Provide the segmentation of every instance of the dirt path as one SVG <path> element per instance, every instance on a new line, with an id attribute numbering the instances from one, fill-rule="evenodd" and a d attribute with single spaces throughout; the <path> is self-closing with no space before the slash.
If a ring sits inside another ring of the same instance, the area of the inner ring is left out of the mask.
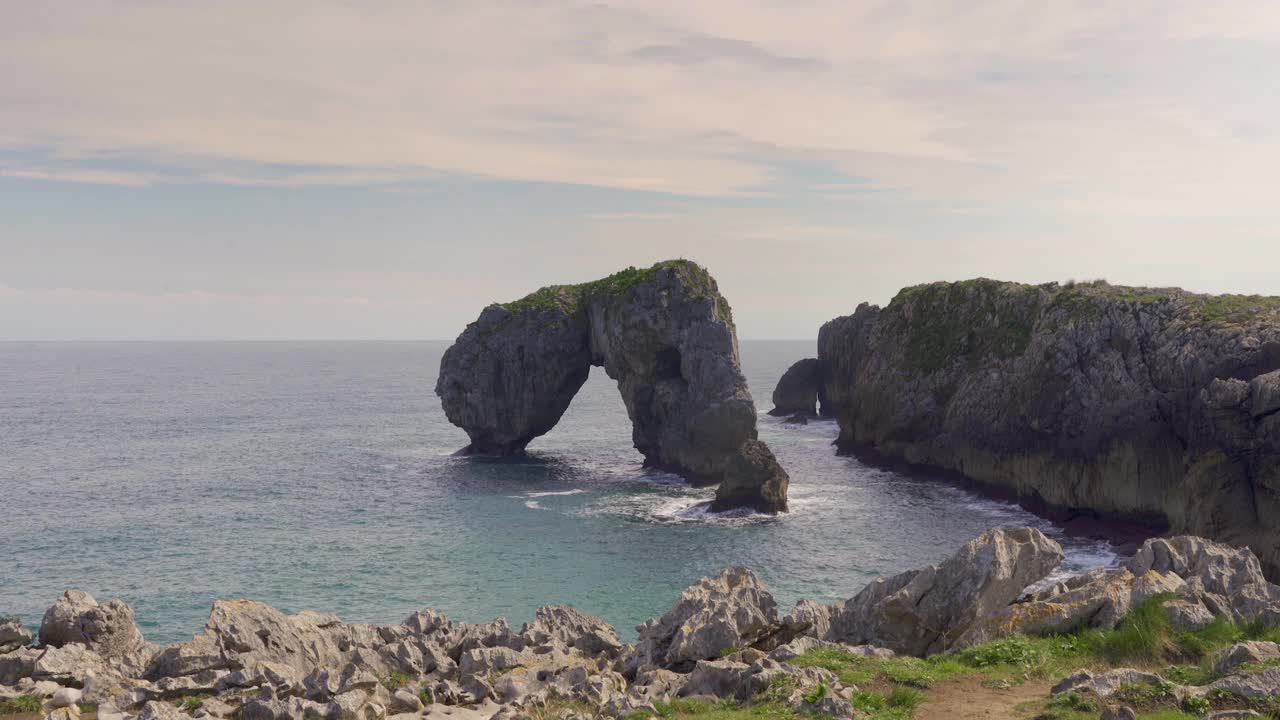
<path id="1" fill-rule="evenodd" d="M 996 689 L 982 686 L 982 677 L 971 677 L 955 678 L 939 684 L 927 691 L 926 700 L 918 708 L 915 715 L 916 720 L 1026 720 L 1030 715 L 1016 712 L 1015 708 L 1026 703 L 1048 698 L 1052 683 L 1045 680 L 1031 680 L 1007 689 Z"/>

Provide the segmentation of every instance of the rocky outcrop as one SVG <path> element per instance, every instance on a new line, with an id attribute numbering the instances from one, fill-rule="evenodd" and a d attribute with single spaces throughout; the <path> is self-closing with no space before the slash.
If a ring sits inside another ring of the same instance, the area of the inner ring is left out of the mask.
<path id="1" fill-rule="evenodd" d="M 688 671 L 697 661 L 720 658 L 727 650 L 753 646 L 776 634 L 780 628 L 775 600 L 755 574 L 745 568 L 733 567 L 712 578 L 704 578 L 683 592 L 677 604 L 667 613 L 638 627 L 639 640 L 628 660 L 628 673 L 633 674 L 646 669 L 661 668 Z"/>
<path id="2" fill-rule="evenodd" d="M 772 394 L 772 400 L 774 407 L 768 414 L 776 416 L 786 416 L 799 415 L 811 417 L 817 415 L 819 402 L 823 393 L 822 387 L 823 381 L 822 363 L 817 358 L 806 358 L 792 364 L 779 380 Z"/>
<path id="3" fill-rule="evenodd" d="M 1041 579 L 1061 558 L 1060 547 L 1034 529 L 991 529 L 938 565 L 876 581 L 848 601 L 830 607 L 804 600 L 783 617 L 763 581 L 746 568 L 731 567 L 686 589 L 669 612 L 638 627 L 638 642 L 625 646 L 607 622 L 564 606 L 545 606 L 518 633 L 503 619 L 481 624 L 456 623 L 433 610 L 418 611 L 396 625 L 345 624 L 332 615 L 306 611 L 289 615 L 257 601 L 216 601 L 202 634 L 154 653 L 144 672 L 117 658 L 121 645 L 103 638 L 135 638 L 131 609 L 120 601 L 99 605 L 82 593 L 67 593 L 48 613 L 43 635 L 62 646 L 20 647 L 0 653 L 0 698 L 29 695 L 52 704 L 83 689 L 83 701 L 97 704 L 100 718 L 260 718 L 266 720 L 432 720 L 437 718 L 497 720 L 540 716 L 557 701 L 569 701 L 592 717 L 623 718 L 677 698 L 767 699 L 804 713 L 850 718 L 858 689 L 803 655 L 815 652 L 888 659 L 898 650 L 921 656 L 961 646 L 981 628 L 990 640 L 1008 633 L 1054 631 L 1057 627 L 1010 623 L 1015 608 L 1048 607 L 1065 592 L 1054 588 L 1027 596 L 1024 587 Z M 1125 568 L 1063 580 L 1062 588 L 1106 588 L 1097 578 L 1121 571 L 1152 586 L 1173 588 L 1173 599 L 1236 622 L 1280 623 L 1280 589 L 1263 581 L 1256 556 L 1197 538 L 1150 540 Z M 1172 686 L 1178 698 L 1280 696 L 1280 670 L 1267 664 L 1280 653 L 1274 643 L 1248 642 L 1225 651 L 1216 665 L 1226 676 L 1203 688 Z M 1061 683 L 1053 692 L 1087 692 L 1104 698 L 1133 685 L 1167 686 L 1160 676 L 1122 669 L 1102 673 L 1082 672 Z M 1134 604 L 1131 596 L 1094 614 L 1118 623 Z M 109 633 L 84 620 L 109 604 L 112 608 Z M 12 637 L 20 623 L 6 621 L 0 625 Z"/>
<path id="4" fill-rule="evenodd" d="M 1178 531 L 1254 548 L 1271 574 L 1280 568 L 1280 452 L 1280 298 L 1198 295 L 1175 289 L 1125 288 L 1101 283 L 1035 286 L 984 280 L 904 288 L 884 309 L 864 304 L 852 315 L 828 322 L 819 333 L 819 358 L 825 370 L 824 392 L 840 425 L 839 448 L 958 472 L 977 484 L 1017 497 L 1030 506 L 1146 521 Z"/>
<path id="5" fill-rule="evenodd" d="M 617 384 L 633 426 L 633 441 L 648 466 L 676 472 L 696 484 L 721 484 L 713 509 L 749 507 L 766 512 L 785 511 L 788 477 L 766 446 L 757 439 L 755 406 L 740 369 L 737 339 L 729 306 L 706 270 L 689 261 L 662 262 L 646 270 L 629 269 L 603 279 L 580 285 L 547 287 L 517 302 L 488 306 L 443 355 L 436 391 L 449 420 L 470 436 L 469 452 L 502 455 L 522 453 L 529 442 L 553 428 L 594 366 L 601 366 Z"/>
<path id="6" fill-rule="evenodd" d="M 130 663 L 135 666 L 144 665 L 156 648 L 147 643 L 136 624 L 132 608 L 122 600 L 112 599 L 100 605 L 91 594 L 77 590 L 68 590 L 44 615 L 39 631 L 39 639 L 42 645 L 58 648 L 71 644 L 83 645 L 104 659 Z"/>
<path id="7" fill-rule="evenodd" d="M 1004 609 L 1030 585 L 1044 578 L 1065 558 L 1060 546 L 1036 529 L 993 529 L 969 543 L 944 563 L 874 581 L 835 611 L 826 638 L 852 645 L 871 644 L 905 654 L 923 656 L 950 649 L 975 621 Z"/>
<path id="8" fill-rule="evenodd" d="M 1280 587 L 1265 580 L 1257 557 L 1247 549 L 1237 549 L 1195 537 L 1182 537 L 1149 539 L 1128 562 L 1118 569 L 1100 569 L 1076 576 L 1030 594 L 973 624 L 955 643 L 960 647 L 981 643 L 1015 633 L 1034 634 L 1065 633 L 1084 627 L 1113 629 L 1137 604 L 1156 596 L 1168 596 L 1164 606 L 1176 625 L 1196 627 L 1220 617 L 1243 626 L 1257 621 L 1266 625 L 1280 625 Z"/>

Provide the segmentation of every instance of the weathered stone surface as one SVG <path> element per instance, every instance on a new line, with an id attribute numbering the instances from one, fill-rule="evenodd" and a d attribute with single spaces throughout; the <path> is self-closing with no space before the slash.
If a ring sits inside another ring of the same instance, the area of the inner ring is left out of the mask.
<path id="1" fill-rule="evenodd" d="M 71 643 L 83 644 L 103 658 L 114 660 L 130 660 L 138 664 L 144 663 L 153 649 L 145 640 L 135 622 L 132 607 L 117 598 L 100 605 L 90 594 L 76 590 L 69 590 L 45 613 L 39 632 L 40 643 L 53 647 L 61 647 Z"/>
<path id="2" fill-rule="evenodd" d="M 622 645 L 614 628 L 602 619 L 581 612 L 567 606 L 544 606 L 537 611 L 534 622 L 522 628 L 521 634 L 531 646 L 542 646 L 556 642 L 590 656 L 601 655 L 616 656 Z"/>
<path id="3" fill-rule="evenodd" d="M 1137 713 L 1133 708 L 1121 705 L 1113 705 L 1104 708 L 1101 716 L 1101 720 L 1137 720 Z"/>
<path id="4" fill-rule="evenodd" d="M 1271 626 L 1280 622 L 1280 588 L 1266 581 L 1257 558 L 1247 549 L 1237 549 L 1199 538 L 1180 536 L 1172 538 L 1157 538 L 1146 541 L 1125 565 L 1117 569 L 1100 569 L 1078 575 L 1027 596 L 1021 601 L 978 621 L 957 641 L 957 646 L 972 645 L 1015 633 L 1038 634 L 1067 632 L 1085 626 L 1106 629 L 1114 628 L 1132 607 L 1156 595 L 1174 596 L 1164 606 L 1177 627 L 1200 627 L 1218 616 L 1240 625 L 1259 620 Z"/>
<path id="5" fill-rule="evenodd" d="M 785 511 L 787 476 L 767 448 L 757 440 L 755 406 L 740 369 L 737 340 L 729 308 L 710 275 L 698 265 L 683 260 L 660 263 L 647 270 L 630 269 L 590 284 L 547 287 L 520 301 L 487 307 L 444 354 L 436 388 L 448 419 L 469 433 L 471 452 L 506 455 L 522 452 L 528 443 L 554 427 L 593 366 L 601 366 L 617 383 L 633 426 L 633 441 L 649 466 L 673 471 L 698 484 L 722 484 L 716 508 L 745 506 L 768 512 Z"/>
<path id="6" fill-rule="evenodd" d="M 840 421 L 839 447 L 848 452 L 874 451 L 881 456 L 951 470 L 1034 504 L 1165 523 L 1173 530 L 1254 548 L 1271 574 L 1280 573 L 1280 526 L 1270 520 L 1280 515 L 1280 299 L 1197 295 L 1174 289 L 1112 287 L 1104 283 L 1032 286 L 981 279 L 904 288 L 885 309 L 862 305 L 853 315 L 831 321 L 819 333 L 819 356 L 826 370 L 826 394 Z"/>
<path id="7" fill-rule="evenodd" d="M 12 652 L 31 643 L 33 639 L 33 634 L 23 626 L 19 618 L 13 617 L 0 617 L 0 654 Z"/>
<path id="8" fill-rule="evenodd" d="M 1122 687 L 1137 685 L 1150 685 L 1157 686 L 1169 684 L 1160 675 L 1129 668 L 1119 668 L 1096 674 L 1088 670 L 1082 670 L 1061 681 L 1050 690 L 1054 696 L 1069 691 L 1089 691 L 1102 698 L 1109 697 Z"/>
<path id="9" fill-rule="evenodd" d="M 1207 691 L 1211 693 L 1215 691 L 1223 692 L 1250 699 L 1280 697 L 1280 667 L 1270 667 L 1258 673 L 1239 674 L 1228 676 L 1217 681 L 1208 686 Z"/>
<path id="10" fill-rule="evenodd" d="M 1247 641 L 1239 643 L 1224 651 L 1215 664 L 1215 669 L 1218 673 L 1225 674 L 1229 673 L 1241 665 L 1248 663 L 1262 663 L 1268 661 L 1280 659 L 1280 644 L 1272 642 L 1256 641 Z"/>
<path id="11" fill-rule="evenodd" d="M 772 394 L 773 409 L 768 414 L 776 416 L 784 416 L 798 414 L 810 416 L 817 416 L 819 396 L 822 391 L 823 375 L 821 361 L 815 358 L 805 358 L 791 365 L 779 380 Z"/>
<path id="12" fill-rule="evenodd" d="M 1264 577 L 1259 559 L 1247 548 L 1234 548 L 1197 537 L 1180 536 L 1171 538 L 1158 538 L 1147 541 L 1126 565 L 1133 573 L 1140 576 L 1150 572 L 1175 574 L 1185 579 L 1189 585 L 1181 594 L 1206 605 L 1213 614 L 1225 614 L 1231 621 L 1243 624 L 1258 621 L 1271 625 L 1280 624 L 1280 587 L 1271 583 Z"/>
<path id="13" fill-rule="evenodd" d="M 780 628 L 775 600 L 755 574 L 745 568 L 732 567 L 715 577 L 706 577 L 684 591 L 676 605 L 659 619 L 649 621 L 637 627 L 639 640 L 629 661 L 629 673 L 656 667 L 688 671 L 698 660 L 717 659 L 728 649 L 752 646 L 777 632 Z"/>
<path id="14" fill-rule="evenodd" d="M 975 621 L 1004 609 L 1029 585 L 1047 576 L 1064 557 L 1061 547 L 1038 530 L 1029 528 L 991 530 L 969 543 L 942 564 L 875 581 L 840 607 L 832 620 L 828 639 L 855 645 L 870 644 L 913 655 L 924 655 L 942 651 L 954 646 Z"/>

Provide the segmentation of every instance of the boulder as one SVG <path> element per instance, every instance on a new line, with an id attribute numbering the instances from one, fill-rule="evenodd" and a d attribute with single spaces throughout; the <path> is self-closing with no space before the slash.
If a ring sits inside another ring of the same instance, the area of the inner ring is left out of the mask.
<path id="1" fill-rule="evenodd" d="M 1087 691 L 1105 699 L 1123 687 L 1139 685 L 1161 686 L 1168 685 L 1167 681 L 1159 675 L 1130 668 L 1119 668 L 1096 674 L 1088 670 L 1081 670 L 1060 682 L 1051 689 L 1051 694 L 1056 695 L 1071 691 Z"/>
<path id="2" fill-rule="evenodd" d="M 39 631 L 40 643 L 52 647 L 62 647 L 70 643 L 82 644 L 103 658 L 111 660 L 128 660 L 138 664 L 144 663 L 153 649 L 145 640 L 135 622 L 132 607 L 117 598 L 100 605 L 90 594 L 76 590 L 68 590 L 44 615 Z"/>
<path id="3" fill-rule="evenodd" d="M 790 366 L 779 380 L 772 394 L 772 400 L 774 407 L 768 414 L 776 416 L 798 415 L 811 417 L 817 415 L 817 405 L 824 381 L 821 361 L 815 358 L 807 358 L 798 361 Z"/>
<path id="4" fill-rule="evenodd" d="M 679 259 L 641 270 L 632 268 L 600 280 L 579 285 L 546 287 L 519 301 L 487 307 L 443 355 L 436 390 L 449 421 L 465 430 L 471 440 L 466 452 L 499 455 L 521 454 L 529 442 L 553 428 L 594 366 L 601 366 L 617 384 L 633 426 L 632 440 L 648 466 L 674 471 L 696 484 L 719 484 L 726 491 L 717 495 L 717 508 L 745 506 L 768 512 L 786 511 L 787 474 L 757 438 L 755 406 L 740 368 L 736 333 L 729 307 L 706 269 Z"/>
<path id="5" fill-rule="evenodd" d="M 602 619 L 580 612 L 567 606 L 544 606 L 536 611 L 534 623 L 523 626 L 521 635 L 531 646 L 544 646 L 554 642 L 572 648 L 588 656 L 604 655 L 610 657 L 616 656 L 622 646 L 615 629 Z"/>
<path id="6" fill-rule="evenodd" d="M 31 644 L 33 637 L 32 633 L 26 629 L 17 617 L 0 617 L 0 654 L 9 653 Z"/>
<path id="7" fill-rule="evenodd" d="M 1155 595 L 1178 593 L 1186 588 L 1185 580 L 1172 573 L 1148 572 L 1138 576 L 1126 568 L 1114 569 L 1099 568 L 1080 575 L 1073 576 L 1023 597 L 1016 603 L 976 621 L 956 640 L 954 647 L 965 647 L 986 642 L 1017 633 L 1034 634 L 1066 633 L 1081 627 L 1112 629 L 1126 616 L 1132 607 Z"/>
<path id="8" fill-rule="evenodd" d="M 1249 663 L 1262 663 L 1274 660 L 1280 660 L 1280 644 L 1272 642 L 1254 641 L 1246 641 L 1234 645 L 1222 653 L 1215 664 L 1215 671 L 1221 674 L 1228 674 L 1240 666 Z"/>
<path id="9" fill-rule="evenodd" d="M 1186 581 L 1187 586 L 1181 593 L 1185 598 L 1204 604 L 1215 615 L 1226 615 L 1229 620 L 1241 624 L 1259 621 L 1269 625 L 1280 625 L 1280 586 L 1273 585 L 1264 577 L 1260 561 L 1249 548 L 1234 548 L 1202 538 L 1190 536 L 1178 536 L 1170 538 L 1155 538 L 1145 542 L 1125 566 L 1137 576 L 1153 573 L 1177 575 Z"/>
<path id="10" fill-rule="evenodd" d="M 877 580 L 839 607 L 832 620 L 827 639 L 854 645 L 871 644 L 909 655 L 923 656 L 953 648 L 976 621 L 1003 610 L 1030 585 L 1046 577 L 1065 557 L 1059 545 L 1033 528 L 993 529 L 970 542 L 942 564 Z"/>
<path id="11" fill-rule="evenodd" d="M 675 606 L 659 619 L 649 621 L 637 627 L 639 639 L 628 662 L 628 674 L 633 676 L 639 671 L 651 668 L 666 668 L 687 672 L 700 660 L 719 659 L 726 651 L 752 646 L 770 637 L 780 630 L 775 600 L 755 574 L 744 568 L 731 566 L 716 577 L 706 577 L 684 591 Z"/>
<path id="12" fill-rule="evenodd" d="M 1280 667 L 1271 667 L 1257 673 L 1235 674 L 1214 682 L 1204 689 L 1208 693 L 1224 693 L 1252 700 L 1280 697 Z"/>

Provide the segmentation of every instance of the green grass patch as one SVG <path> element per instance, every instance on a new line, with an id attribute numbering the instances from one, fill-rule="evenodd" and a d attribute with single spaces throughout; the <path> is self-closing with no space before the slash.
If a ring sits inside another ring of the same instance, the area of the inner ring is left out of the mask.
<path id="1" fill-rule="evenodd" d="M 200 708 L 204 701 L 214 696 L 212 693 L 197 693 L 199 694 L 185 696 L 178 700 L 176 704 L 178 708 L 189 714 L 193 713 Z"/>
<path id="2" fill-rule="evenodd" d="M 394 692 L 410 683 L 413 679 L 410 675 L 400 672 L 393 672 L 380 680 L 380 682 L 389 691 Z"/>
<path id="3" fill-rule="evenodd" d="M 42 711 L 42 701 L 37 697 L 30 695 L 23 695 L 12 698 L 0 700 L 0 714 L 39 713 Z"/>

